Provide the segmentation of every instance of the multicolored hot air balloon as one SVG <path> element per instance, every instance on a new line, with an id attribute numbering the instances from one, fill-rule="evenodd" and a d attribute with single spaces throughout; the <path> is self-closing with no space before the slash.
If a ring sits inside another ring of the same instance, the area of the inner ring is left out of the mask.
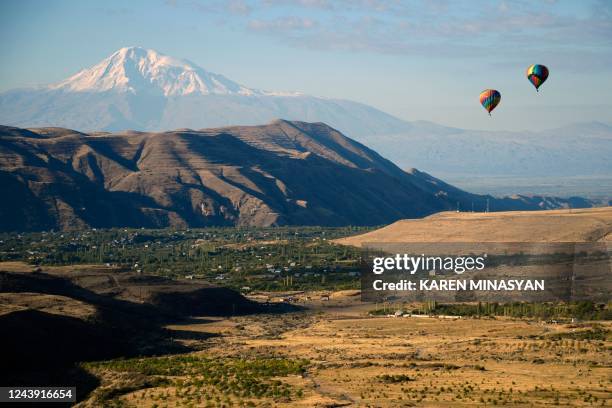
<path id="1" fill-rule="evenodd" d="M 480 93 L 480 102 L 482 106 L 486 109 L 491 117 L 491 112 L 499 103 L 501 99 L 501 94 L 496 90 L 488 89 Z"/>
<path id="2" fill-rule="evenodd" d="M 528 79 L 535 87 L 539 93 L 539 88 L 546 80 L 549 74 L 548 68 L 544 65 L 534 64 L 529 67 L 526 72 L 526 75 Z"/>

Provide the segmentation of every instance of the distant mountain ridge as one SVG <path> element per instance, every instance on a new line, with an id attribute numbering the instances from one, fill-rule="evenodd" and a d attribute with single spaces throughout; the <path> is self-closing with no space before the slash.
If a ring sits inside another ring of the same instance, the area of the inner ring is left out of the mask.
<path id="1" fill-rule="evenodd" d="M 263 126 L 240 126 L 197 130 L 184 129 L 159 133 L 127 131 L 118 133 L 96 132 L 89 134 L 61 128 L 22 129 L 0 126 L 0 182 L 8 193 L 0 202 L 0 230 L 75 229 L 93 227 L 197 227 L 227 225 L 253 226 L 290 225 L 381 225 L 405 218 L 420 217 L 444 210 L 462 209 L 484 211 L 488 199 L 491 210 L 526 210 L 591 206 L 590 202 L 579 198 L 568 200 L 538 197 L 518 197 L 499 199 L 467 193 L 415 169 L 405 172 L 370 149 L 324 124 L 279 120 Z"/>
<path id="2" fill-rule="evenodd" d="M 365 136 L 357 138 L 401 167 L 418 167 L 443 177 L 460 175 L 489 176 L 501 176 L 506 175 L 552 177 L 591 175 L 612 175 L 612 126 L 598 122 L 580 123 L 555 129 L 525 132 L 465 130 L 420 122 L 411 128 L 395 134 Z"/>

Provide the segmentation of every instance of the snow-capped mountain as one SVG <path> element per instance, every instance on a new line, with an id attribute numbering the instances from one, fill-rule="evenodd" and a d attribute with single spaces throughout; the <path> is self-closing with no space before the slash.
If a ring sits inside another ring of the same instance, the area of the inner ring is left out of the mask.
<path id="1" fill-rule="evenodd" d="M 63 81 L 41 88 L 12 90 L 0 94 L 0 124 L 25 127 L 34 126 L 54 126 L 85 130 L 102 130 L 113 131 L 127 129 L 154 131 L 188 127 L 193 129 L 231 125 L 258 125 L 278 118 L 327 123 L 352 136 L 396 132 L 405 129 L 409 124 L 370 106 L 350 101 L 315 97 L 296 92 L 265 91 L 247 87 L 218 74 L 212 73 L 191 62 L 164 55 L 154 50 L 128 46 L 119 50 L 92 67 L 84 69 Z"/>
<path id="2" fill-rule="evenodd" d="M 61 82 L 49 86 L 48 88 L 67 91 L 86 92 L 123 91 L 134 93 L 145 92 L 161 92 L 165 96 L 206 95 L 247 95 L 264 94 L 260 91 L 248 88 L 226 78 L 222 75 L 209 72 L 188 61 L 177 59 L 160 53 L 154 50 L 137 47 L 126 47 L 119 50 L 92 67 L 83 70 Z"/>

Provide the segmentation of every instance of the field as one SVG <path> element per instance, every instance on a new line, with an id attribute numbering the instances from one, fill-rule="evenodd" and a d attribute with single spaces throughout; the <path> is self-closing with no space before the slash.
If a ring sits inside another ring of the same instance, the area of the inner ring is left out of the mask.
<path id="1" fill-rule="evenodd" d="M 572 309 L 541 305 L 532 309 L 549 316 L 544 320 L 527 312 L 523 318 L 497 317 L 493 307 L 468 305 L 374 304 L 361 302 L 359 290 L 329 291 L 254 291 L 241 300 L 233 291 L 218 293 L 202 283 L 147 276 L 97 265 L 32 267 L 18 262 L 4 262 L 0 298 L 0 323 L 5 331 L 3 348 L 6 381 L 18 374 L 27 382 L 46 382 L 52 377 L 63 383 L 78 381 L 80 407 L 118 406 L 133 407 L 287 407 L 514 406 L 609 406 L 612 400 L 612 323 L 609 319 L 610 304 L 593 316 L 603 316 L 607 321 L 571 320 L 567 311 Z M 388 317 L 398 310 L 434 313 L 447 316 Z M 234 299 L 239 310 L 214 308 L 223 299 Z M 589 307 L 579 305 L 582 316 L 591 316 Z M 185 305 L 202 314 L 183 313 Z M 171 302 L 159 296 L 172 293 Z M 44 371 L 53 365 L 61 371 Z M 129 340 L 129 347 L 119 343 Z"/>
<path id="2" fill-rule="evenodd" d="M 372 317 L 367 314 L 368 305 L 361 304 L 352 292 L 341 292 L 333 295 L 329 301 L 322 301 L 314 294 L 307 294 L 312 300 L 300 300 L 310 311 L 283 315 L 203 319 L 169 327 L 173 330 L 216 336 L 200 342 L 194 335 L 185 343 L 202 343 L 203 350 L 190 355 L 87 364 L 87 369 L 104 379 L 102 385 L 84 405 L 94 406 L 102 401 L 131 406 L 211 406 L 324 407 L 345 406 L 378 407 L 425 406 L 608 406 L 612 401 L 612 348 L 611 324 L 607 322 L 591 322 L 563 324 L 505 318 L 451 319 L 428 317 Z"/>
<path id="3" fill-rule="evenodd" d="M 346 245 L 360 246 L 365 243 L 422 242 L 588 242 L 609 241 L 612 236 L 612 206 L 602 208 L 561 210 L 493 212 L 488 213 L 476 212 L 444 212 L 420 219 L 402 220 L 377 230 L 337 240 L 336 242 Z"/>

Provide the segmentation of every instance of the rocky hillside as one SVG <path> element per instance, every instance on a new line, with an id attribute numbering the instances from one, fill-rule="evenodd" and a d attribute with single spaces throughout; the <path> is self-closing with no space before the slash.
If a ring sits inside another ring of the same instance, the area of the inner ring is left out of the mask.
<path id="1" fill-rule="evenodd" d="M 22 129 L 11 127 L 0 127 L 0 178 L 5 196 L 0 202 L 0 230 L 71 229 L 89 227 L 200 227 L 214 225 L 264 226 L 289 224 L 310 225 L 372 225 L 389 223 L 404 218 L 420 217 L 448 209 L 484 210 L 488 198 L 491 211 L 515 209 L 525 210 L 589 206 L 589 202 L 578 199 L 572 201 L 535 197 L 518 197 L 499 199 L 467 193 L 417 170 L 405 172 L 373 151 L 322 123 L 291 122 L 281 120 L 262 126 L 246 126 L 196 130 L 184 129 L 159 133 L 132 132 L 87 134 L 61 128 Z"/>

